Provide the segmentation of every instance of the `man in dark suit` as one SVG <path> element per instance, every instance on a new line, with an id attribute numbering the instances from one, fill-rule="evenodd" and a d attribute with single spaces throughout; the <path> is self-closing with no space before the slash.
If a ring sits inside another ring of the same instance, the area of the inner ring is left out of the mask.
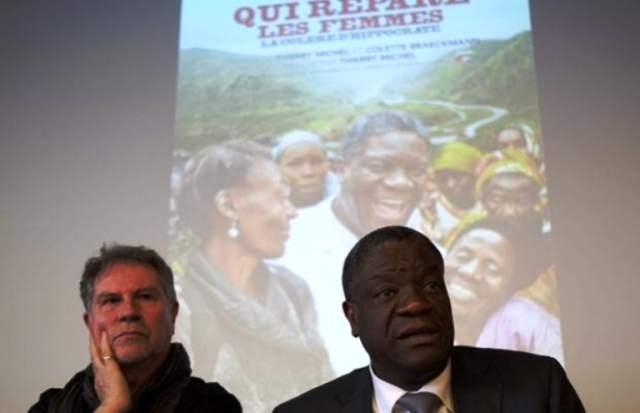
<path id="1" fill-rule="evenodd" d="M 356 370 L 278 406 L 273 413 L 347 413 L 494 413 L 585 412 L 584 408 L 560 364 L 552 358 L 517 352 L 453 346 L 454 328 L 450 302 L 444 281 L 443 259 L 436 247 L 423 235 L 409 228 L 394 226 L 379 229 L 362 238 L 346 257 L 343 270 L 343 286 L 346 298 L 343 307 L 354 337 L 359 337 L 371 360 L 370 366 Z"/>

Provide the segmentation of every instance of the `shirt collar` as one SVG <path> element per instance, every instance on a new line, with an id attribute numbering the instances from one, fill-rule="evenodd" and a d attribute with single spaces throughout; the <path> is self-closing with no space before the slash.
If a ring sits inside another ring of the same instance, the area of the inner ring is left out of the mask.
<path id="1" fill-rule="evenodd" d="M 391 413 L 393 407 L 399 398 L 408 392 L 377 377 L 371 365 L 369 367 L 373 383 L 374 393 L 374 402 L 377 407 L 378 413 Z M 417 391 L 411 393 L 424 392 L 430 392 L 435 394 L 440 397 L 449 412 L 453 412 L 451 397 L 451 359 L 449 359 L 445 368 L 437 377 L 423 386 Z"/>

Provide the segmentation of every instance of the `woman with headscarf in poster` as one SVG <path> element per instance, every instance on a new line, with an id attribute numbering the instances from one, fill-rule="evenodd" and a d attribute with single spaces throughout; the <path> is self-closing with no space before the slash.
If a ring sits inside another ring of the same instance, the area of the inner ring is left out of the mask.
<path id="1" fill-rule="evenodd" d="M 288 237 L 290 219 L 295 216 L 295 210 L 289 200 L 290 190 L 284 182 L 276 164 L 271 160 L 267 148 L 253 143 L 241 142 L 208 148 L 200 153 L 186 172 L 178 200 L 178 206 L 182 221 L 198 241 L 198 245 L 186 251 L 174 262 L 181 306 L 177 335 L 185 344 L 192 357 L 195 372 L 200 376 L 221 382 L 241 400 L 246 412 L 270 412 L 275 405 L 322 383 L 331 377 L 327 356 L 317 331 L 315 309 L 311 293 L 305 281 L 284 267 L 265 263 L 269 259 L 279 258 L 284 252 L 285 242 Z"/>
<path id="2" fill-rule="evenodd" d="M 447 242 L 448 253 L 445 260 L 446 278 L 456 325 L 456 344 L 517 350 L 552 356 L 563 362 L 562 342 L 558 318 L 534 300 L 515 293 L 532 284 L 543 269 L 548 267 L 548 245 L 539 226 L 530 221 L 519 222 L 495 218 L 485 218 L 468 225 Z"/>
<path id="3" fill-rule="evenodd" d="M 544 216 L 542 209 L 546 206 L 546 200 L 542 198 L 542 189 L 545 184 L 544 176 L 531 156 L 527 153 L 519 149 L 507 149 L 485 155 L 478 165 L 478 176 L 476 182 L 476 195 L 486 216 L 517 220 L 536 219 Z"/>
<path id="4" fill-rule="evenodd" d="M 486 154 L 478 165 L 476 185 L 476 194 L 479 204 L 479 208 L 465 216 L 455 228 L 450 231 L 449 238 L 456 237 L 457 232 L 474 222 L 488 217 L 513 221 L 521 225 L 529 224 L 541 226 L 546 242 L 550 242 L 551 234 L 551 224 L 547 217 L 548 201 L 543 192 L 545 185 L 544 175 L 538 168 L 533 158 L 527 153 L 519 149 L 506 149 Z M 533 284 L 520 294 L 532 298 L 555 315 L 559 316 L 556 273 L 551 251 L 547 259 L 549 266 L 541 271 L 538 278 Z"/>
<path id="5" fill-rule="evenodd" d="M 310 131 L 294 130 L 279 137 L 277 143 L 272 150 L 272 157 L 278 164 L 285 180 L 291 189 L 291 200 L 295 207 L 299 209 L 313 206 L 325 199 L 336 194 L 340 190 L 338 179 L 330 170 L 330 162 L 325 144 L 319 135 Z"/>

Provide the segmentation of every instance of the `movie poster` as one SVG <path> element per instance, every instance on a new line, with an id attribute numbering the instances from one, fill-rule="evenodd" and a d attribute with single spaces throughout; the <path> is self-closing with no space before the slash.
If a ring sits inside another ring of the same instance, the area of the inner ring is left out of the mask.
<path id="1" fill-rule="evenodd" d="M 455 321 L 455 344 L 520 350 L 563 358 L 552 239 L 528 0 L 358 0 L 244 1 L 184 0 L 182 8 L 176 117 L 176 136 L 171 185 L 170 250 L 181 306 L 175 338 L 187 347 L 196 376 L 219 382 L 238 396 L 247 412 L 270 412 L 278 403 L 370 362 L 343 312 L 343 260 L 359 238 L 377 228 L 396 224 L 414 228 L 430 238 L 444 257 L 445 279 Z"/>

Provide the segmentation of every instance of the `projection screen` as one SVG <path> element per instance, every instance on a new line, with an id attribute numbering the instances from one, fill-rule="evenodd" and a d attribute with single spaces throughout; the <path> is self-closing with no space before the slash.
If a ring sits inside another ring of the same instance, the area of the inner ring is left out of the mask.
<path id="1" fill-rule="evenodd" d="M 515 346 L 559 358 L 589 412 L 636 412 L 638 407 L 637 380 L 640 370 L 639 276 L 640 147 L 637 130 L 640 60 L 637 50 L 639 6 L 637 2 L 567 1 L 377 1 L 353 1 L 309 2 L 277 2 L 162 0 L 31 0 L 0 2 L 0 48 L 3 52 L 0 81 L 0 314 L 0 412 L 25 412 L 47 388 L 60 388 L 89 363 L 88 341 L 78 289 L 83 263 L 104 243 L 116 242 L 153 247 L 173 264 L 182 305 L 176 339 L 190 348 L 195 374 L 235 391 L 248 411 L 263 411 L 293 393 L 287 386 L 294 380 L 296 392 L 367 362 L 341 311 L 340 254 L 366 231 L 388 223 L 403 223 L 430 234 L 445 256 L 448 285 L 456 307 L 457 344 Z M 271 368 L 283 377 L 272 383 L 256 375 Z M 477 280 L 491 280 L 509 288 L 490 289 Z M 545 340 L 521 340 L 533 331 Z M 529 284 L 516 290 L 506 279 Z M 238 392 L 243 380 L 254 386 Z"/>
<path id="2" fill-rule="evenodd" d="M 197 375 L 221 382 L 242 399 L 247 412 L 269 412 L 276 404 L 368 363 L 368 356 L 351 333 L 341 307 L 344 297 L 341 277 L 343 260 L 361 235 L 386 225 L 408 225 L 430 237 L 445 256 L 446 278 L 454 312 L 457 344 L 528 351 L 563 359 L 556 277 L 552 236 L 551 201 L 548 196 L 528 1 L 313 1 L 284 3 L 262 0 L 245 2 L 184 1 L 181 20 L 175 148 L 171 183 L 170 254 L 180 290 L 181 309 L 176 338 L 187 346 Z"/>

